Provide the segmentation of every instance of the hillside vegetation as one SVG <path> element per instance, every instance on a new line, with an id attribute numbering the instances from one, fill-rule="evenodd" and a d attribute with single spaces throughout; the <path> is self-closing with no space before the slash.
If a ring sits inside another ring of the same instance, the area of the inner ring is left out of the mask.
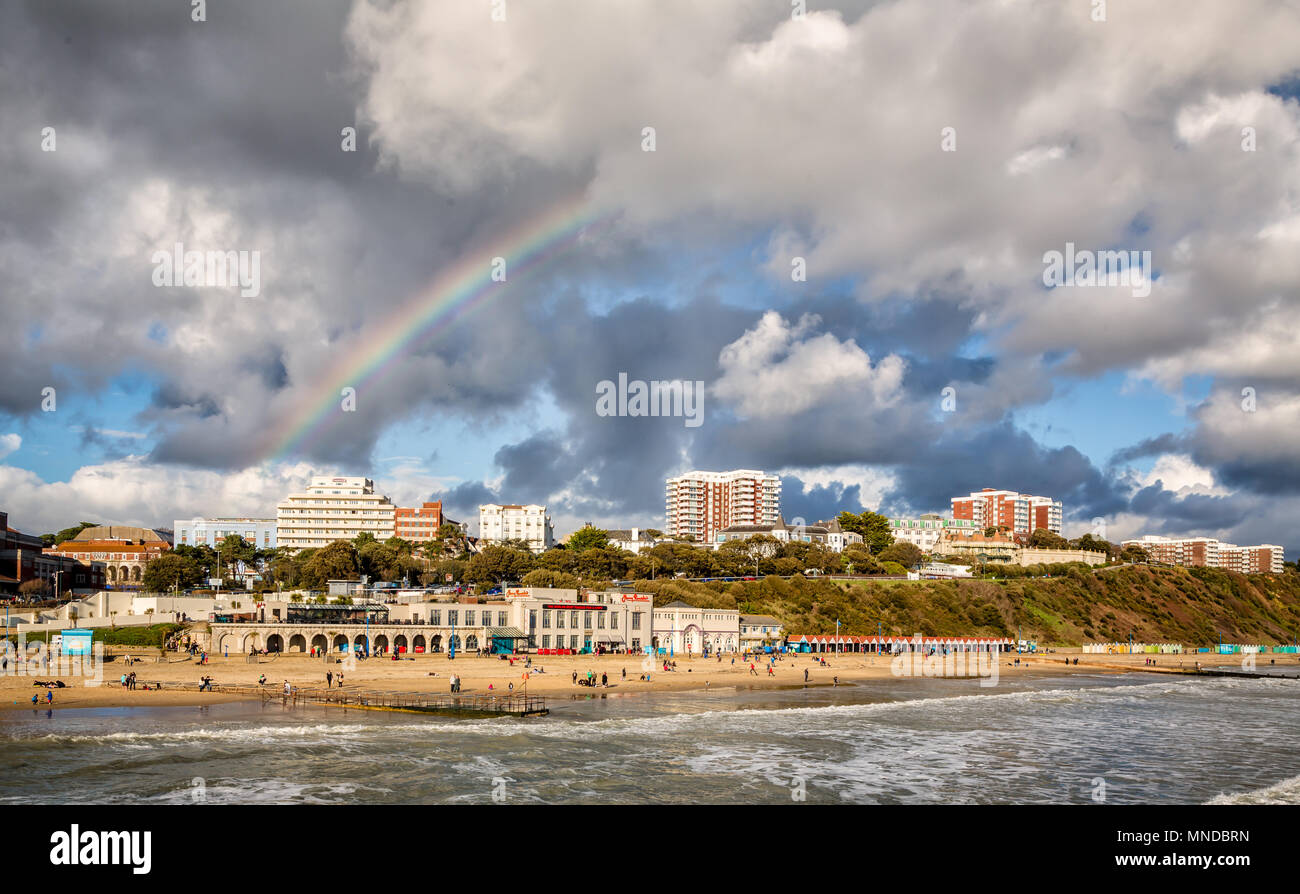
<path id="1" fill-rule="evenodd" d="M 681 581 L 637 581 L 638 590 L 655 593 L 657 606 L 678 599 L 703 607 L 737 608 L 746 613 L 773 615 L 792 633 L 835 633 L 838 618 L 842 634 L 875 635 L 880 624 L 885 635 L 942 635 L 1015 636 L 1018 628 L 1023 636 L 1046 644 L 1071 645 L 1094 641 L 1165 641 L 1208 646 L 1222 638 L 1228 642 L 1291 643 L 1300 633 L 1300 574 L 1244 575 L 1214 569 L 1137 566 L 1091 570 L 1079 564 L 1056 578 L 901 582 L 766 577 L 755 582 L 697 583 Z"/>

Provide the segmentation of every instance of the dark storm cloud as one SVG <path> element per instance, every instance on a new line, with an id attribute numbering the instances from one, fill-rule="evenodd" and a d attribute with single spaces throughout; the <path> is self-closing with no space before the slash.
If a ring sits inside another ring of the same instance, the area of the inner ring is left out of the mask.
<path id="1" fill-rule="evenodd" d="M 886 502 L 902 501 L 919 510 L 947 510 L 951 498 L 989 487 L 1054 497 L 1064 503 L 1067 517 L 1083 522 L 1095 517 L 1115 517 L 1128 504 L 1120 482 L 1106 476 L 1074 447 L 1048 448 L 1038 445 L 1030 435 L 1006 422 L 994 427 L 947 436 L 933 444 L 915 443 L 915 456 L 908 464 L 898 467 L 898 487 L 886 497 Z"/>
<path id="2" fill-rule="evenodd" d="M 787 523 L 793 523 L 794 519 L 802 518 L 807 525 L 820 520 L 829 520 L 838 516 L 841 511 L 856 511 L 861 502 L 860 486 L 835 483 L 827 485 L 815 485 L 810 487 L 795 475 L 782 476 L 782 513 Z"/>
<path id="3" fill-rule="evenodd" d="M 1225 330 L 1212 312 L 1243 271 L 1235 256 L 1205 275 L 1190 312 L 1163 315 L 1158 326 L 1117 319 L 1104 305 L 996 314 L 964 274 L 1018 241 L 1017 222 L 1055 247 L 1074 217 L 1107 225 L 1094 203 L 1115 179 L 1097 156 L 1081 178 L 1043 161 L 1044 203 L 1023 178 L 982 193 L 1010 150 L 993 131 L 964 144 L 962 159 L 977 159 L 980 178 L 963 191 L 878 151 L 889 142 L 860 140 L 881 122 L 864 116 L 835 137 L 869 154 L 890 221 L 835 168 L 834 146 L 801 145 L 788 193 L 754 161 L 768 149 L 749 139 L 711 168 L 681 131 L 657 157 L 683 178 L 702 170 L 719 188 L 694 202 L 659 232 L 620 228 L 514 282 L 494 302 L 415 342 L 377 378 L 359 382 L 355 413 L 330 412 L 289 457 L 362 469 L 390 425 L 437 413 L 491 427 L 547 399 L 561 410 L 545 429 L 495 451 L 501 489 L 470 481 L 443 496 L 461 517 L 475 519 L 480 501 L 544 499 L 563 492 L 562 508 L 577 516 L 660 521 L 665 477 L 684 468 L 876 466 L 898 475 L 886 506 L 943 510 L 952 496 L 990 485 L 1058 496 L 1074 519 L 1150 510 L 1181 524 L 1238 524 L 1248 500 L 1173 498 L 1144 490 L 1130 505 L 1126 483 L 1071 448 L 1047 449 L 1007 421 L 1009 410 L 1050 400 L 1053 377 L 1127 367 L 1203 344 L 1198 328 Z M 368 349 L 372 330 L 465 255 L 606 174 L 689 194 L 691 179 L 654 181 L 610 152 L 606 134 L 574 135 L 610 108 L 547 116 L 553 96 L 529 96 L 526 84 L 497 84 L 491 71 L 436 70 L 443 59 L 380 43 L 370 59 L 344 38 L 352 3 L 340 0 L 208 4 L 208 21 L 195 24 L 184 0 L 0 4 L 0 98 L 11 140 L 0 146 L 0 258 L 6 263 L 0 298 L 13 331 L 28 331 L 58 308 L 60 324 L 9 346 L 0 409 L 36 419 L 42 386 L 101 393 L 121 372 L 143 370 L 158 386 L 137 424 L 156 435 L 155 462 L 236 471 L 267 458 L 263 435 L 286 419 L 300 420 L 319 383 Z M 787 321 L 815 313 L 820 332 L 863 348 L 876 364 L 893 353 L 908 361 L 898 401 L 886 407 L 848 386 L 800 411 L 748 417 L 710 396 L 698 430 L 671 419 L 596 416 L 595 384 L 605 378 L 719 380 L 719 353 L 756 325 L 761 311 L 725 300 L 752 288 L 763 258 L 738 271 L 734 246 L 774 232 L 785 200 L 834 236 L 838 206 L 861 231 L 839 239 L 841 262 L 878 242 L 902 264 L 886 278 L 911 290 L 857 301 L 857 269 L 835 287 L 768 290 Z M 150 251 L 185 232 L 263 251 L 263 297 L 246 301 L 149 283 Z M 413 106 L 389 102 L 390 120 L 363 121 L 369 65 L 393 61 L 387 98 L 427 100 L 418 90 L 434 76 L 463 96 L 488 83 L 491 95 L 464 108 L 419 107 L 484 140 L 495 176 L 446 186 L 448 133 L 400 121 Z M 1026 71 L 1047 72 L 1049 89 L 1078 96 L 1073 74 L 1095 63 L 1059 27 L 1053 40 L 1006 57 L 1007 71 L 976 55 L 946 73 L 980 70 L 980 79 L 951 77 L 960 102 L 998 128 L 1017 108 L 979 107 L 980 95 L 1015 95 Z M 1173 170 L 1162 210 L 1146 224 L 1174 240 L 1203 209 L 1171 207 L 1196 175 L 1224 167 L 1209 153 L 1205 169 L 1171 168 L 1146 129 L 1177 130 L 1173 117 L 1205 92 L 1199 80 L 1160 85 L 1160 104 L 1117 111 L 1144 124 L 1137 143 L 1118 142 L 1104 154 L 1147 174 Z M 1222 482 L 1263 494 L 1295 491 L 1297 462 L 1235 449 L 1207 431 L 1163 436 L 1118 451 L 1110 464 L 1187 451 Z M 781 126 L 793 108 L 760 105 L 757 94 L 698 121 L 706 150 L 721 145 L 709 122 L 735 123 L 740 139 Z M 810 487 L 788 475 L 786 514 L 813 520 L 856 505 L 861 488 L 840 482 Z M 748 58 L 767 44 L 789 11 L 753 9 L 735 44 L 699 48 L 698 59 Z M 578 60 L 529 56 L 560 44 L 524 39 L 514 50 L 522 72 L 553 73 Z M 796 98 L 816 135 L 819 108 L 838 115 L 830 87 L 852 83 L 831 67 L 816 109 Z M 1034 88 L 1021 111 L 1027 138 L 1046 139 L 1060 125 L 1029 127 L 1041 104 Z M 950 237 L 956 257 L 907 266 L 910 256 Z M 965 414 L 937 415 L 938 391 L 956 383 Z M 36 136 L 46 124 L 59 128 L 59 152 L 39 153 Z M 1212 82 L 1230 96 L 1252 82 L 1236 69 Z M 409 162 L 404 136 L 430 155 L 433 174 Z M 1286 190 L 1252 180 L 1243 205 Z M 573 24 L 597 45 L 606 42 L 594 15 Z M 1294 392 L 1297 382 L 1285 371 L 1255 379 Z M 544 110 L 520 132 L 508 127 L 526 106 Z M 357 153 L 340 151 L 341 128 L 357 126 Z M 910 92 L 891 91 L 873 105 L 915 104 Z M 825 19 L 818 23 L 856 49 L 870 48 Z M 887 35 L 889 5 L 862 32 Z M 857 2 L 839 18 L 850 25 L 873 3 Z M 924 99 L 947 99 L 930 83 L 911 83 Z M 1252 235 L 1268 221 L 1236 209 Z M 87 423 L 85 443 L 114 449 Z M 937 200 L 961 192 L 974 198 L 952 208 Z M 1271 300 L 1278 287 L 1269 281 L 1250 290 Z M 1022 335 L 997 346 L 996 326 Z M 1006 288 L 991 264 L 988 289 Z M 672 98 L 671 66 L 658 86 Z"/>

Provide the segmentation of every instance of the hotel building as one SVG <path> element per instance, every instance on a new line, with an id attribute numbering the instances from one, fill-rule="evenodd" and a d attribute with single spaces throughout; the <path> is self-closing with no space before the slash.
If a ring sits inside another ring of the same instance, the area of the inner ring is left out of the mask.
<path id="1" fill-rule="evenodd" d="M 277 507 L 277 530 L 278 545 L 288 549 L 319 548 L 338 540 L 350 540 L 364 532 L 382 541 L 395 536 L 395 507 L 386 496 L 375 493 L 373 480 L 361 477 L 319 477 L 313 477 L 306 491 L 288 495 Z"/>
<path id="2" fill-rule="evenodd" d="M 726 472 L 693 471 L 666 480 L 666 534 L 670 537 L 693 540 L 698 543 L 713 543 L 717 533 L 726 528 L 741 525 L 775 525 L 780 515 L 781 482 L 779 477 L 755 470 L 735 470 Z"/>
<path id="3" fill-rule="evenodd" d="M 1005 527 L 1018 539 L 1026 538 L 1038 528 L 1043 528 L 1060 535 L 1062 520 L 1062 503 L 1049 497 L 1028 495 L 1012 491 L 985 488 L 968 496 L 951 498 L 953 519 L 962 519 L 973 522 L 979 527 Z"/>
<path id="4" fill-rule="evenodd" d="M 1144 549 L 1151 561 L 1169 565 L 1214 567 L 1245 574 L 1254 573 L 1279 573 L 1283 572 L 1284 550 L 1280 545 L 1265 544 L 1250 546 L 1239 546 L 1207 537 L 1171 538 L 1156 535 L 1145 535 L 1139 539 L 1122 541 L 1122 547 L 1135 546 Z"/>
<path id="5" fill-rule="evenodd" d="M 525 540 L 533 553 L 541 553 L 555 544 L 553 523 L 545 506 L 536 504 L 480 504 L 479 535 L 480 545 L 500 543 L 506 540 Z"/>
<path id="6" fill-rule="evenodd" d="M 229 535 L 238 535 L 248 544 L 258 549 L 272 549 L 277 547 L 277 520 L 273 518 L 266 519 L 250 518 L 208 518 L 197 517 L 187 520 L 175 520 L 174 525 L 175 545 L 197 546 L 204 545 L 215 548 Z"/>
<path id="7" fill-rule="evenodd" d="M 942 538 L 952 538 L 969 537 L 977 533 L 982 534 L 986 526 L 970 519 L 954 518 L 946 518 L 937 514 L 928 514 L 913 518 L 889 518 L 889 526 L 896 542 L 909 542 L 928 552 L 932 551 Z"/>

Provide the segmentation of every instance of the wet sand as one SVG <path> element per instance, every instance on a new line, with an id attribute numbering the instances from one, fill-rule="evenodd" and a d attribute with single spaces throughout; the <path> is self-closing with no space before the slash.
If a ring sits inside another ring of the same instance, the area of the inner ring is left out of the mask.
<path id="1" fill-rule="evenodd" d="M 251 665 L 243 655 L 229 658 L 210 656 L 206 667 L 170 654 L 160 661 L 155 651 L 128 667 L 122 657 L 104 661 L 102 685 L 88 686 L 83 678 L 51 675 L 33 668 L 24 675 L 8 674 L 0 678 L 0 709 L 29 708 L 33 692 L 44 702 L 45 689 L 33 686 L 33 680 L 62 679 L 67 688 L 53 690 L 55 708 L 201 705 L 249 699 L 246 693 L 201 692 L 168 688 L 181 683 L 198 684 L 202 676 L 212 676 L 214 683 L 257 686 L 259 675 L 266 674 L 266 686 L 278 695 L 286 680 L 294 687 L 323 688 L 326 672 L 343 673 L 345 688 L 448 694 L 452 672 L 461 675 L 463 695 L 503 694 L 523 691 L 526 671 L 528 694 L 564 698 L 591 691 L 573 683 L 573 673 L 607 675 L 609 695 L 629 695 L 655 691 L 678 691 L 737 686 L 748 688 L 834 685 L 836 676 L 841 684 L 895 677 L 889 657 L 857 654 L 795 655 L 780 658 L 769 676 L 764 661 L 755 659 L 753 674 L 747 661 L 725 655 L 722 660 L 676 656 L 676 670 L 663 672 L 662 661 L 646 662 L 643 656 L 534 656 L 531 670 L 519 659 L 512 663 L 493 657 L 418 655 L 409 660 L 367 659 L 348 664 L 300 655 L 263 656 Z M 999 656 L 998 676 L 1011 677 L 1027 673 L 1049 674 L 1192 671 L 1198 659 L 1204 667 L 1237 663 L 1228 656 L 1206 655 L 1192 656 L 1102 655 L 1062 652 L 1021 658 L 1020 666 L 1015 665 L 1016 654 Z M 1267 673 L 1272 659 L 1277 667 L 1296 666 L 1297 655 L 1257 657 L 1257 671 Z M 120 674 L 134 670 L 138 689 L 126 690 L 118 683 Z M 898 677 L 899 686 L 906 686 L 910 678 Z M 1155 657 L 1156 666 L 1144 664 L 1148 657 Z M 161 691 L 151 690 L 155 682 L 163 683 Z M 827 667 L 817 662 L 816 657 L 826 657 Z"/>

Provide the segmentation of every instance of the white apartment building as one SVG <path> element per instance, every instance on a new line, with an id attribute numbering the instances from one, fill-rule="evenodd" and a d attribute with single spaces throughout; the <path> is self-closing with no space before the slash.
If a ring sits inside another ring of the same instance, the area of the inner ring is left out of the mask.
<path id="1" fill-rule="evenodd" d="M 774 525 L 780 516 L 781 478 L 756 470 L 736 470 L 725 472 L 713 472 L 696 470 L 666 480 L 666 536 L 692 540 L 698 543 L 713 543 L 718 532 L 725 528 L 741 525 Z"/>
<path id="2" fill-rule="evenodd" d="M 480 546 L 507 540 L 525 540 L 534 553 L 540 553 L 553 546 L 555 542 L 553 522 L 545 506 L 534 504 L 480 504 L 479 531 Z"/>
<path id="3" fill-rule="evenodd" d="M 949 537 L 969 537 L 984 530 L 984 525 L 973 520 L 948 518 L 935 514 L 928 514 L 913 518 L 888 518 L 890 529 L 896 542 L 909 542 L 929 553 L 945 535 Z"/>
<path id="4" fill-rule="evenodd" d="M 373 480 L 361 477 L 334 477 L 318 476 L 312 478 L 306 491 L 290 494 L 277 505 L 277 531 L 278 545 L 287 549 L 319 548 L 338 540 L 351 540 L 365 531 L 381 541 L 395 536 L 395 507 L 386 496 L 375 493 Z"/>
<path id="5" fill-rule="evenodd" d="M 1283 571 L 1284 551 L 1282 546 L 1270 544 L 1243 546 L 1221 542 L 1215 538 L 1203 537 L 1172 538 L 1156 535 L 1146 535 L 1138 539 L 1122 541 L 1122 547 L 1137 546 L 1146 551 L 1151 561 L 1182 566 L 1200 566 L 1221 568 L 1242 573 L 1279 573 Z"/>
<path id="6" fill-rule="evenodd" d="M 174 545 L 198 546 L 205 545 L 215 548 L 229 535 L 238 535 L 246 542 L 258 549 L 272 549 L 278 546 L 277 523 L 276 518 L 210 518 L 197 517 L 187 520 L 175 520 L 174 525 Z"/>

